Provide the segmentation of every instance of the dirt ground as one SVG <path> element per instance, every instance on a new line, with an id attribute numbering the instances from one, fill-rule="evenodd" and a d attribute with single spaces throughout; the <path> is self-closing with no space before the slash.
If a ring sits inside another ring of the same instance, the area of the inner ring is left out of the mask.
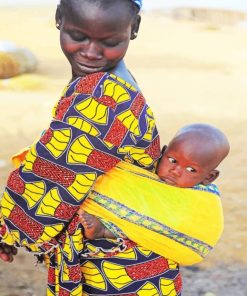
<path id="1" fill-rule="evenodd" d="M 192 23 L 171 20 L 160 14 L 145 13 L 143 17 L 142 28 L 137 40 L 131 43 L 126 61 L 140 85 L 146 98 L 155 113 L 163 144 L 167 142 L 171 136 L 183 125 L 194 122 L 206 122 L 217 126 L 225 132 L 231 144 L 231 153 L 220 167 L 221 175 L 217 182 L 221 190 L 225 221 L 225 230 L 219 243 L 204 262 L 190 268 L 182 268 L 184 280 L 184 296 L 247 296 L 246 280 L 247 276 L 247 260 L 246 251 L 247 239 L 246 230 L 247 226 L 246 219 L 247 206 L 246 191 L 247 162 L 245 148 L 247 144 L 246 130 L 247 126 L 247 100 L 247 30 L 239 27 L 212 27 L 207 24 Z M 8 175 L 11 169 L 10 156 L 24 146 L 30 144 L 41 131 L 46 128 L 51 117 L 51 111 L 63 88 L 70 78 L 69 67 L 59 48 L 59 37 L 53 21 L 54 5 L 46 8 L 7 9 L 0 7 L 0 25 L 1 39 L 12 41 L 31 50 L 37 56 L 39 63 L 36 72 L 6 81 L 0 81 L 0 135 L 2 139 L 0 147 L 0 190 L 2 191 Z M 13 264 L 0 263 L 0 296 L 41 296 L 45 294 L 46 271 L 40 267 L 34 267 L 32 256 L 20 252 Z M 12 20 L 24 20 L 17 23 Z"/>

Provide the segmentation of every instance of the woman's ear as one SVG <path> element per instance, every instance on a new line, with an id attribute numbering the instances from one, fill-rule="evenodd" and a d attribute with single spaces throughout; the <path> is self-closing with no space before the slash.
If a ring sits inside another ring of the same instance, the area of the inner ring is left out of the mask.
<path id="1" fill-rule="evenodd" d="M 133 22 L 131 32 L 131 38 L 129 39 L 134 40 L 136 37 L 137 39 L 138 34 L 141 21 L 141 16 L 138 14 L 135 18 L 135 20 Z"/>
<path id="2" fill-rule="evenodd" d="M 62 14 L 60 5 L 58 5 L 56 11 L 55 15 L 56 27 L 58 29 L 60 29 L 60 26 L 62 22 Z"/>
<path id="3" fill-rule="evenodd" d="M 201 183 L 203 185 L 208 185 L 212 183 L 219 175 L 219 171 L 217 170 L 212 170 L 208 175 Z"/>

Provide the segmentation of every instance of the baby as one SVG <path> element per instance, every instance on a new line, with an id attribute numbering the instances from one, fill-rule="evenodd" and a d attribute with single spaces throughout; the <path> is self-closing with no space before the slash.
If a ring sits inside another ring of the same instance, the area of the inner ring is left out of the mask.
<path id="1" fill-rule="evenodd" d="M 199 184 L 208 185 L 214 181 L 219 176 L 219 171 L 216 169 L 221 162 L 229 153 L 229 143 L 225 135 L 218 129 L 210 125 L 204 124 L 192 124 L 184 127 L 178 131 L 167 147 L 163 147 L 162 155 L 157 168 L 157 173 L 160 179 L 166 183 L 173 186 L 186 188 L 193 187 Z M 106 238 L 115 238 L 111 231 L 106 228 L 96 217 L 87 213 L 80 209 L 78 213 L 85 232 L 85 237 L 89 239 Z"/>

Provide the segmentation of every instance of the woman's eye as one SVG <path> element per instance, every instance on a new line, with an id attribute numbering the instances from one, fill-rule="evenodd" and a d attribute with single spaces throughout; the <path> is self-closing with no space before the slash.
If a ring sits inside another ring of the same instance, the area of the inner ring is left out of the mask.
<path id="1" fill-rule="evenodd" d="M 177 162 L 174 158 L 170 157 L 168 157 L 169 162 L 172 163 L 176 163 Z"/>
<path id="2" fill-rule="evenodd" d="M 106 40 L 102 42 L 104 43 L 103 44 L 107 47 L 114 47 L 118 46 L 119 42 L 120 41 L 110 40 Z"/>
<path id="3" fill-rule="evenodd" d="M 72 32 L 69 34 L 71 38 L 75 41 L 84 41 L 86 38 L 83 34 L 79 33 Z"/>
<path id="4" fill-rule="evenodd" d="M 194 168 L 190 167 L 187 167 L 186 170 L 190 172 L 194 172 L 193 173 L 197 172 Z"/>

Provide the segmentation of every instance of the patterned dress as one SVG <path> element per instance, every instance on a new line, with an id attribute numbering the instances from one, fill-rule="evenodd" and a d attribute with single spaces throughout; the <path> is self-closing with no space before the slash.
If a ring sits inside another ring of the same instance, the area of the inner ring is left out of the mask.
<path id="1" fill-rule="evenodd" d="M 87 196 L 98 177 L 115 166 L 122 160 L 129 161 L 139 166 L 152 170 L 160 154 L 160 143 L 152 112 L 141 93 L 128 83 L 112 74 L 106 73 L 96 73 L 73 81 L 67 88 L 54 109 L 54 116 L 49 128 L 37 143 L 32 146 L 20 168 L 11 173 L 1 202 L 0 233 L 2 240 L 10 244 L 25 246 L 32 252 L 49 254 L 47 295 L 71 296 L 76 295 L 181 295 L 181 277 L 176 264 L 145 249 L 126 239 L 109 240 L 103 239 L 83 242 L 82 228 L 75 214 Z"/>

